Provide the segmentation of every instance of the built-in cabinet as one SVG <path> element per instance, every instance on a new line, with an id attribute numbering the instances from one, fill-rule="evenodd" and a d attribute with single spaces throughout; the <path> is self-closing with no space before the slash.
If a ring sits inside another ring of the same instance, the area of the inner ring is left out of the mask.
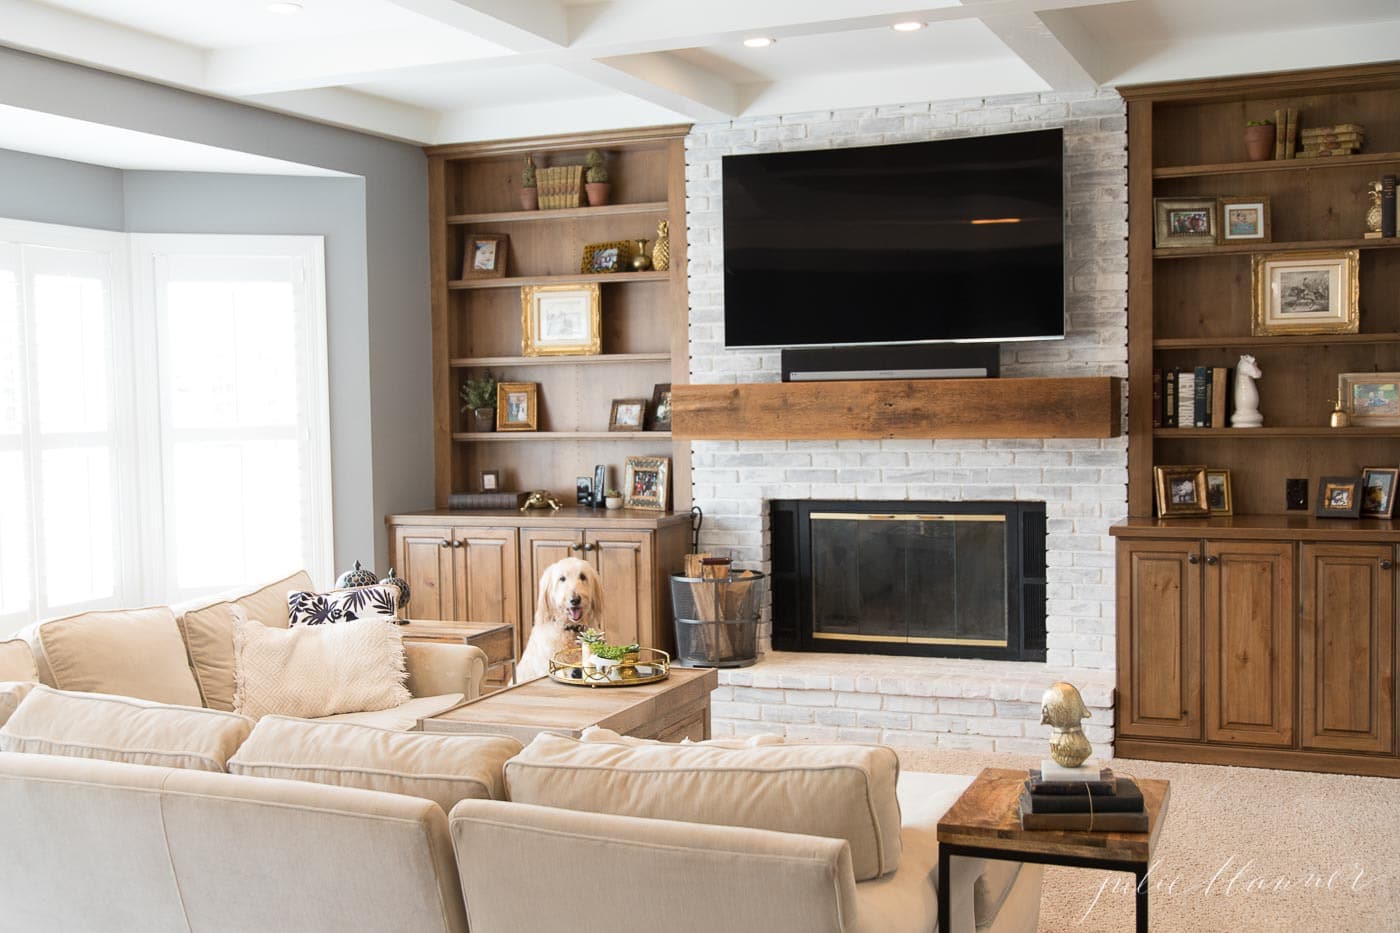
<path id="1" fill-rule="evenodd" d="M 410 617 L 443 621 L 508 622 L 515 626 L 517 657 L 529 638 L 538 599 L 540 580 L 546 568 L 563 557 L 581 558 L 594 566 L 602 585 L 605 626 L 610 641 L 672 650 L 673 636 L 668 577 L 682 570 L 683 556 L 690 546 L 690 516 L 669 513 L 575 508 L 552 513 L 498 510 L 478 512 L 434 511 L 388 516 L 390 543 L 399 572 L 411 585 Z"/>

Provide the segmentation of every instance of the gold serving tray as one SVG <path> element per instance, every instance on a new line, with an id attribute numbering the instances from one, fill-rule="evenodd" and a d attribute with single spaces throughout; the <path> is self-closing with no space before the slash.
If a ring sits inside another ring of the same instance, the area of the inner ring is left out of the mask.
<path id="1" fill-rule="evenodd" d="M 573 686 L 600 687 L 625 687 L 653 683 L 663 680 L 668 676 L 671 658 L 668 653 L 660 649 L 640 648 L 635 660 L 623 660 L 606 667 L 584 666 L 581 648 L 573 647 L 558 653 L 549 661 L 549 677 L 560 683 Z"/>

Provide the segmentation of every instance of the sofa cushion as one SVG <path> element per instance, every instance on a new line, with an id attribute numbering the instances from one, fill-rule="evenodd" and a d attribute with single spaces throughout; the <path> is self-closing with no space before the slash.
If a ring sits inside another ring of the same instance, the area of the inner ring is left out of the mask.
<path id="1" fill-rule="evenodd" d="M 189 667 L 184 645 L 173 613 L 167 606 L 128 610 L 96 611 L 44 622 L 38 626 L 37 635 L 54 688 L 67 691 L 111 694 L 176 705 L 201 706 L 199 689 Z"/>
<path id="2" fill-rule="evenodd" d="M 543 733 L 505 766 L 506 789 L 512 801 L 601 813 L 747 827 L 844 839 L 850 844 L 856 880 L 873 879 L 897 869 L 900 857 L 900 811 L 896 796 L 898 758 L 890 748 L 877 746 L 800 744 L 734 748 L 711 745 L 627 744 L 584 741 Z"/>
<path id="3" fill-rule="evenodd" d="M 310 589 L 313 584 L 305 570 L 243 595 L 188 609 L 179 616 L 179 625 L 188 653 L 189 661 L 205 705 L 213 709 L 232 711 L 235 686 L 234 668 L 233 625 L 235 608 L 241 609 L 247 617 L 277 628 L 287 628 L 287 594 L 292 591 Z"/>
<path id="4" fill-rule="evenodd" d="M 222 772 L 228 759 L 250 733 L 254 722 L 240 715 L 194 707 L 173 706 L 120 696 L 62 691 L 36 684 L 0 730 L 0 751 L 79 757 L 138 764 Z"/>
<path id="5" fill-rule="evenodd" d="M 287 594 L 288 626 L 307 624 L 326 624 L 374 617 L 384 620 L 393 620 L 397 618 L 399 590 L 392 586 L 364 586 L 329 591 L 325 593 L 294 591 Z"/>
<path id="6" fill-rule="evenodd" d="M 337 714 L 314 718 L 315 722 L 338 722 L 403 732 L 414 731 L 419 720 L 442 714 L 462 704 L 467 697 L 462 692 L 422 697 L 416 697 L 399 706 L 382 710 Z"/>
<path id="7" fill-rule="evenodd" d="M 4 725 L 16 710 L 22 701 L 36 684 L 29 681 L 0 681 L 0 726 Z"/>
<path id="8" fill-rule="evenodd" d="M 400 628 L 375 618 L 326 625 L 272 628 L 250 619 L 239 619 L 234 624 L 235 674 L 235 710 L 255 718 L 275 714 L 306 718 L 397 707 L 410 700 Z"/>
<path id="9" fill-rule="evenodd" d="M 264 717 L 228 764 L 230 773 L 302 781 L 402 794 L 434 800 L 447 812 L 461 799 L 504 799 L 502 766 L 523 747 L 514 737 L 485 735 L 440 735 L 394 731 L 353 724 L 299 720 L 277 716 Z"/>
<path id="10" fill-rule="evenodd" d="M 9 682 L 39 682 L 39 676 L 36 664 L 29 643 L 23 639 L 15 639 L 0 642 L 0 681 Z"/>

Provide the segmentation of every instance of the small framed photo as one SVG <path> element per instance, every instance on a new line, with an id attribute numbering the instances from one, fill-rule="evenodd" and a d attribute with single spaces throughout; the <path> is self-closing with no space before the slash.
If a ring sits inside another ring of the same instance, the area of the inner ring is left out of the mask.
<path id="1" fill-rule="evenodd" d="M 1361 516 L 1390 519 L 1393 515 L 1395 503 L 1395 490 L 1400 472 L 1398 468 L 1368 467 L 1363 469 L 1361 480 Z"/>
<path id="2" fill-rule="evenodd" d="M 534 431 L 538 429 L 538 383 L 500 382 L 497 387 L 497 431 Z"/>
<path id="3" fill-rule="evenodd" d="M 1325 518 L 1359 518 L 1361 503 L 1361 478 L 1354 477 L 1324 477 L 1319 480 L 1315 516 Z"/>
<path id="4" fill-rule="evenodd" d="M 671 383 L 663 383 L 654 385 L 650 411 L 649 430 L 660 431 L 671 431 Z"/>
<path id="5" fill-rule="evenodd" d="M 1153 198 L 1155 236 L 1154 243 L 1157 248 L 1168 248 L 1214 246 L 1217 239 L 1217 206 L 1215 198 Z"/>
<path id="6" fill-rule="evenodd" d="M 494 234 L 482 233 L 468 235 L 465 249 L 462 276 L 463 280 L 502 278 L 506 274 L 509 237 L 504 234 Z"/>
<path id="7" fill-rule="evenodd" d="M 626 460 L 624 489 L 624 504 L 626 508 L 645 509 L 664 511 L 668 508 L 670 459 L 665 457 L 629 456 Z"/>
<path id="8" fill-rule="evenodd" d="M 480 485 L 481 491 L 486 492 L 499 491 L 501 486 L 500 475 L 500 470 L 488 470 L 480 472 Z"/>
<path id="9" fill-rule="evenodd" d="M 576 504 L 583 507 L 591 507 L 593 503 L 592 484 L 592 478 L 588 476 L 580 476 L 576 478 Z"/>
<path id="10" fill-rule="evenodd" d="M 1221 197 L 1217 200 L 1219 224 L 1218 243 L 1222 245 L 1234 243 L 1266 243 L 1271 241 L 1271 225 L 1270 202 L 1268 195 Z"/>
<path id="11" fill-rule="evenodd" d="M 522 356 L 577 355 L 598 355 L 601 350 L 601 291 L 598 282 L 584 285 L 525 286 L 521 288 L 522 312 Z"/>
<path id="12" fill-rule="evenodd" d="M 609 431 L 643 431 L 647 401 L 643 397 L 633 399 L 614 399 L 612 403 L 609 424 Z"/>
<path id="13" fill-rule="evenodd" d="M 1372 427 L 1400 426 L 1400 372 L 1371 372 L 1367 373 L 1339 373 L 1338 396 L 1353 425 Z"/>
<path id="14" fill-rule="evenodd" d="M 1357 334 L 1359 325 L 1358 283 L 1359 249 L 1345 250 L 1315 250 L 1253 255 L 1252 260 L 1252 336 L 1264 336 L 1299 334 Z"/>
<path id="15" fill-rule="evenodd" d="M 1206 478 L 1206 467 L 1201 465 L 1154 466 L 1154 483 L 1159 517 L 1163 518 L 1186 517 L 1206 517 L 1210 514 Z"/>
<path id="16" fill-rule="evenodd" d="M 1229 469 L 1206 469 L 1206 492 L 1207 504 L 1211 515 L 1229 516 L 1233 514 L 1231 475 Z"/>
<path id="17" fill-rule="evenodd" d="M 585 245 L 579 271 L 584 274 L 611 273 L 625 271 L 631 259 L 630 246 L 625 240 Z"/>

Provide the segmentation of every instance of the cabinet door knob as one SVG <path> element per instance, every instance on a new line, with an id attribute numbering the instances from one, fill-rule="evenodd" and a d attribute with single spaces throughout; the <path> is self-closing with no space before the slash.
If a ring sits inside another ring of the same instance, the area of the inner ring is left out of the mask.
<path id="1" fill-rule="evenodd" d="M 587 543 L 582 546 L 582 550 L 586 552 L 590 552 L 596 549 L 594 543 Z"/>
<path id="2" fill-rule="evenodd" d="M 452 548 L 460 548 L 464 546 L 464 542 L 460 540 L 452 540 Z"/>
<path id="3" fill-rule="evenodd" d="M 1391 570 L 1394 566 L 1393 560 L 1388 559 L 1382 559 L 1380 563 L 1380 568 L 1387 571 Z"/>
<path id="4" fill-rule="evenodd" d="M 1199 564 L 1200 560 L 1199 555 L 1193 552 L 1194 553 L 1189 554 L 1187 559 L 1189 564 L 1194 565 Z"/>
<path id="5" fill-rule="evenodd" d="M 440 547 L 444 548 L 448 548 L 452 545 L 451 541 L 447 539 L 443 539 L 440 543 Z"/>
<path id="6" fill-rule="evenodd" d="M 1218 564 L 1219 560 L 1217 556 L 1211 555 L 1206 558 L 1206 564 L 1213 566 Z"/>
<path id="7" fill-rule="evenodd" d="M 575 543 L 569 546 L 569 551 L 575 552 L 582 551 L 584 548 L 582 544 L 578 543 Z"/>

